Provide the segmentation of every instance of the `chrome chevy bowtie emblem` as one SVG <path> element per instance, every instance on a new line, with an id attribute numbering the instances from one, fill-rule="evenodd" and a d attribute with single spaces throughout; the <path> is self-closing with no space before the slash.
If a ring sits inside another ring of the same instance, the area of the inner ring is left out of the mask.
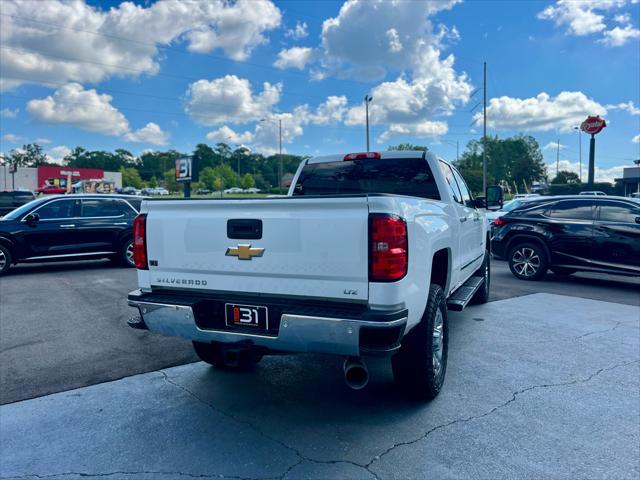
<path id="1" fill-rule="evenodd" d="M 260 257 L 263 255 L 265 248 L 251 248 L 251 244 L 238 244 L 237 247 L 228 247 L 225 256 L 237 256 L 241 260 L 250 260 L 254 257 Z"/>

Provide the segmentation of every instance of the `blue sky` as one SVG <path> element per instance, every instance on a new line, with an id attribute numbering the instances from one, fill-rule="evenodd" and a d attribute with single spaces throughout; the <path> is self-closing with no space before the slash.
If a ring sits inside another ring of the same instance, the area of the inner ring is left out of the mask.
<path id="1" fill-rule="evenodd" d="M 371 136 L 374 150 L 402 142 L 425 144 L 444 157 L 455 159 L 457 141 L 461 152 L 468 141 L 479 138 L 483 127 L 476 116 L 481 111 L 482 89 L 482 63 L 488 62 L 489 133 L 505 136 L 521 133 L 533 135 L 544 149 L 545 160 L 555 168 L 556 150 L 551 143 L 560 140 L 561 168 L 578 170 L 578 134 L 571 129 L 589 114 L 601 114 L 609 125 L 597 138 L 598 177 L 611 180 L 640 155 L 640 6 L 636 0 L 566 1 L 328 1 L 148 2 L 29 2 L 6 0 L 0 6 L 1 152 L 38 140 L 55 160 L 77 144 L 89 149 L 126 148 L 137 154 L 146 149 L 177 149 L 188 153 L 198 143 L 244 144 L 258 152 L 273 153 L 277 148 L 277 121 L 282 121 L 285 150 L 308 155 L 364 150 L 362 98 L 371 93 Z M 583 163 L 588 157 L 588 138 L 582 135 Z"/>

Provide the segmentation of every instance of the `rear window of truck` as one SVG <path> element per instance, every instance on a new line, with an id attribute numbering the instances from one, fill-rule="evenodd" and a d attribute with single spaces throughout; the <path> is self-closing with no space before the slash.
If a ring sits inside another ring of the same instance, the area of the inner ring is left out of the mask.
<path id="1" fill-rule="evenodd" d="M 408 159 L 370 159 L 330 162 L 305 165 L 300 173 L 293 192 L 294 196 L 329 195 L 375 193 L 394 194 L 441 200 L 434 177 L 426 160 L 418 157 Z"/>

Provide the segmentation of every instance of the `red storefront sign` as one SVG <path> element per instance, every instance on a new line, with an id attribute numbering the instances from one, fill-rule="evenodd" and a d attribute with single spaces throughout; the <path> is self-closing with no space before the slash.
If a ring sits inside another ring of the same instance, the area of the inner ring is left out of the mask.
<path id="1" fill-rule="evenodd" d="M 589 134 L 593 135 L 597 134 L 603 130 L 606 126 L 606 122 L 598 116 L 589 116 L 580 126 L 581 130 Z"/>
<path id="2" fill-rule="evenodd" d="M 46 185 L 65 185 L 70 174 L 72 183 L 82 180 L 96 179 L 99 180 L 104 178 L 104 170 L 100 169 L 62 167 L 54 166 L 37 166 L 38 180 L 38 189 Z"/>

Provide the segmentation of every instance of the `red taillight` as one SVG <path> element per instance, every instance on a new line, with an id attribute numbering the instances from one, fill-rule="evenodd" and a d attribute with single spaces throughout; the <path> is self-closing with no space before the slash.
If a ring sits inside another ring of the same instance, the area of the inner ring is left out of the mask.
<path id="1" fill-rule="evenodd" d="M 408 243 L 406 222 L 398 216 L 385 214 L 370 214 L 369 219 L 369 245 L 370 251 L 369 274 L 369 282 L 388 282 L 400 280 L 406 275 L 408 263 Z"/>
<path id="2" fill-rule="evenodd" d="M 148 270 L 146 239 L 146 214 L 140 214 L 135 218 L 133 228 L 133 238 L 134 242 L 133 246 L 134 262 L 137 269 Z"/>
<path id="3" fill-rule="evenodd" d="M 355 160 L 368 159 L 378 159 L 382 158 L 379 152 L 363 152 L 361 153 L 353 153 L 345 155 L 346 156 L 342 159 L 345 161 Z"/>
<path id="4" fill-rule="evenodd" d="M 507 221 L 499 217 L 492 221 L 491 226 L 496 227 L 500 227 L 506 224 L 507 222 Z"/>

